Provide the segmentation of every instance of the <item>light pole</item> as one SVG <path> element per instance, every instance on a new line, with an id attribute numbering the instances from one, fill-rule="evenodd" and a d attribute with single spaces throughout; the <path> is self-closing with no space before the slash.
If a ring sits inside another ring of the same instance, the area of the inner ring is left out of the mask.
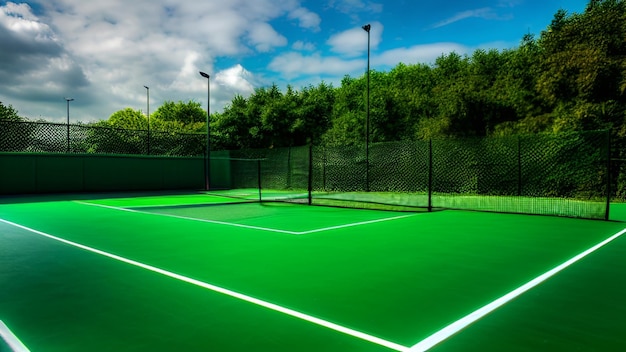
<path id="1" fill-rule="evenodd" d="M 369 174 L 369 150 L 370 128 L 370 31 L 372 25 L 368 24 L 361 27 L 367 32 L 368 39 L 367 48 L 367 97 L 366 110 L 367 108 L 366 117 L 366 190 L 368 193 L 370 189 Z"/>
<path id="2" fill-rule="evenodd" d="M 208 190 L 210 189 L 210 160 L 211 162 L 210 155 L 210 77 L 207 73 L 200 71 L 201 76 L 207 79 L 207 109 L 206 124 L 207 128 L 206 137 L 206 150 L 205 171 L 205 189 Z"/>
<path id="3" fill-rule="evenodd" d="M 149 108 L 150 104 L 149 91 L 149 87 L 144 85 L 145 90 L 146 88 L 147 94 L 147 118 L 148 122 L 147 135 L 147 143 L 148 155 L 150 155 L 150 112 Z"/>
<path id="4" fill-rule="evenodd" d="M 70 151 L 70 114 L 69 112 L 70 102 L 75 100 L 72 98 L 63 98 L 66 100 L 67 104 L 67 153 L 71 152 Z"/>

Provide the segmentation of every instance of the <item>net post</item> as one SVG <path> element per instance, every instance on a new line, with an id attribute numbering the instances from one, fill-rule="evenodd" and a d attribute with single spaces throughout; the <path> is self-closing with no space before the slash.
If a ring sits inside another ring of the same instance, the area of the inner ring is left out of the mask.
<path id="1" fill-rule="evenodd" d="M 259 202 L 261 202 L 263 201 L 262 196 L 262 186 L 261 168 L 261 159 L 258 159 L 257 162 L 257 172 L 258 190 Z"/>
<path id="2" fill-rule="evenodd" d="M 611 188 L 612 179 L 611 176 L 612 169 L 611 158 L 611 131 L 612 130 L 608 129 L 606 138 L 607 142 L 606 149 L 607 147 L 607 158 L 606 167 L 607 175 L 606 180 L 607 178 L 606 191 L 607 193 L 606 198 L 605 219 L 607 222 L 610 218 L 610 205 L 612 189 Z"/>
<path id="3" fill-rule="evenodd" d="M 322 166 L 321 164 L 322 170 L 322 190 L 325 191 L 326 191 L 326 167 L 327 153 L 327 149 L 324 145 L 324 147 L 322 147 L 323 156 L 322 159 Z"/>
<path id="4" fill-rule="evenodd" d="M 433 152 L 432 143 L 432 139 L 433 138 L 429 139 L 429 162 L 428 183 L 428 212 L 432 212 L 432 194 L 433 172 Z"/>
<path id="5" fill-rule="evenodd" d="M 519 134 L 517 137 L 517 162 L 518 180 L 517 195 L 520 196 L 522 195 L 522 168 L 521 155 L 522 157 L 521 148 L 521 137 Z"/>
<path id="6" fill-rule="evenodd" d="M 308 174 L 308 183 L 307 187 L 308 197 L 308 205 L 312 205 L 312 184 L 313 162 L 313 144 L 309 142 L 309 147 Z"/>
<path id="7" fill-rule="evenodd" d="M 203 169 L 204 186 L 204 190 L 208 191 L 209 189 L 208 172 L 207 170 L 209 169 L 208 162 L 208 156 L 206 148 L 205 150 L 203 150 Z"/>

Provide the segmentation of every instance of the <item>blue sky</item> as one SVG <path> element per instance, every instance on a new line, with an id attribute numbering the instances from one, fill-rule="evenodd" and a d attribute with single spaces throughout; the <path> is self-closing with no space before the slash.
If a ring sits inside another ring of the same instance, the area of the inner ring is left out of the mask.
<path id="1" fill-rule="evenodd" d="M 367 34 L 360 26 L 371 24 L 371 68 L 381 71 L 389 70 L 400 62 L 432 64 L 437 57 L 454 51 L 460 54 L 470 54 L 477 49 L 504 49 L 517 47 L 523 35 L 529 33 L 538 36 L 550 23 L 559 8 L 573 14 L 583 12 L 588 0 L 477 0 L 473 1 L 367 0 L 146 0 L 124 1 L 47 0 L 25 1 L 0 1 L 0 94 L 0 101 L 17 109 L 21 115 L 29 118 L 63 122 L 66 118 L 66 96 L 76 99 L 71 103 L 71 121 L 89 122 L 108 118 L 114 112 L 128 107 L 145 111 L 147 96 L 145 86 L 150 86 L 150 111 L 154 110 L 165 101 L 194 100 L 206 106 L 206 80 L 197 73 L 203 70 L 211 75 L 211 111 L 221 111 L 237 93 L 248 97 L 256 88 L 276 84 L 283 89 L 289 84 L 297 89 L 324 81 L 337 86 L 344 75 L 356 77 L 365 73 L 367 58 Z"/>

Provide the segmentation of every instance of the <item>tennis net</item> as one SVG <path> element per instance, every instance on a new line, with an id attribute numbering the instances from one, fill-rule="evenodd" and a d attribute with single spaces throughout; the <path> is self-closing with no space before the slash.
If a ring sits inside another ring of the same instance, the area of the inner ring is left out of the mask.
<path id="1" fill-rule="evenodd" d="M 544 135 L 389 142 L 371 144 L 366 152 L 365 146 L 323 146 L 231 151 L 229 156 L 235 158 L 222 168 L 226 171 L 230 191 L 245 190 L 244 195 L 250 196 L 257 189 L 260 201 L 281 201 L 323 205 L 390 210 L 429 211 L 436 209 L 454 209 L 549 215 L 601 219 L 608 219 L 611 183 L 609 150 L 610 140 L 607 130 L 586 132 Z"/>

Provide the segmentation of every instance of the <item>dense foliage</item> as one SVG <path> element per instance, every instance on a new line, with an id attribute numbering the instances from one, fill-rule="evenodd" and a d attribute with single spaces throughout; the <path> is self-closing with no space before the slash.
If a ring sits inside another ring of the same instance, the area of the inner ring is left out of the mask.
<path id="1" fill-rule="evenodd" d="M 538 39 L 526 34 L 517 48 L 505 50 L 476 50 L 470 56 L 451 53 L 441 56 L 431 65 L 419 63 L 401 63 L 387 72 L 371 71 L 370 92 L 370 140 L 374 142 L 423 139 L 438 137 L 499 136 L 517 134 L 610 129 L 614 137 L 626 139 L 626 0 L 590 0 L 584 13 L 570 13 L 560 10 Z M 303 145 L 308 143 L 331 145 L 356 145 L 365 143 L 367 77 L 358 77 L 345 76 L 337 88 L 324 82 L 297 90 L 289 86 L 284 93 L 275 85 L 259 88 L 249 97 L 236 96 L 224 110 L 211 116 L 211 134 L 213 149 L 262 148 Z M 206 113 L 197 102 L 167 101 L 150 116 L 149 129 L 147 116 L 140 111 L 129 108 L 115 112 L 108 120 L 97 122 L 97 126 L 139 130 L 170 131 L 187 133 L 206 132 Z M 0 119 L 17 121 L 23 120 L 12 107 L 0 104 Z"/>
<path id="2" fill-rule="evenodd" d="M 619 0 L 591 0 L 583 14 L 569 14 L 562 10 L 556 13 L 552 22 L 537 40 L 531 35 L 524 36 L 518 48 L 500 51 L 479 49 L 467 56 L 452 53 L 439 57 L 433 65 L 418 64 L 399 64 L 388 72 L 371 71 L 370 121 L 372 142 L 454 136 L 482 136 L 527 133 L 611 129 L 619 136 L 626 135 L 626 2 Z M 284 94 L 276 86 L 258 89 L 250 98 L 236 97 L 222 113 L 214 114 L 212 128 L 221 147 L 228 148 L 264 147 L 298 145 L 309 142 L 330 144 L 363 144 L 365 131 L 367 82 L 365 75 L 357 78 L 346 76 L 339 87 L 333 88 L 326 84 L 295 91 L 289 86 Z"/>
<path id="3" fill-rule="evenodd" d="M 10 105 L 6 106 L 1 102 L 0 103 L 0 120 L 11 121 L 20 121 L 25 120 L 19 116 L 17 110 L 15 109 Z"/>

